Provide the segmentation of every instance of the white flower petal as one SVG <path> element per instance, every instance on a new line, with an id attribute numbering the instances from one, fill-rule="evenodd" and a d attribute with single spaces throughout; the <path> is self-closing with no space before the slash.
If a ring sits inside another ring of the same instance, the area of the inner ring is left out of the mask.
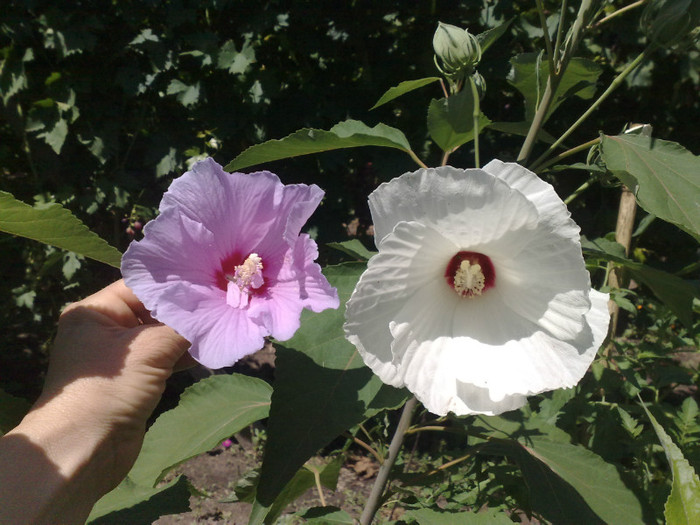
<path id="1" fill-rule="evenodd" d="M 520 192 L 531 202 L 535 205 L 540 215 L 541 224 L 547 224 L 560 235 L 567 237 L 578 237 L 580 229 L 570 217 L 568 210 L 551 185 L 544 181 L 535 174 L 517 163 L 506 163 L 494 158 L 483 169 L 506 183 L 512 188 Z"/>
<path id="2" fill-rule="evenodd" d="M 538 213 L 533 204 L 521 194 L 512 190 L 507 184 L 482 170 L 477 169 L 463 170 L 447 166 L 439 169 L 426 169 L 407 174 L 379 186 L 368 198 L 374 224 L 376 245 L 380 246 L 383 238 L 391 232 L 398 222 L 415 220 L 434 227 L 464 249 L 497 241 L 508 231 L 533 229 L 537 223 Z M 521 247 L 527 240 L 521 237 L 513 237 L 511 241 L 518 239 Z"/>
<path id="3" fill-rule="evenodd" d="M 401 386 L 394 381 L 391 348 L 392 337 L 389 325 L 421 286 L 438 281 L 446 291 L 451 291 L 444 279 L 445 266 L 435 265 L 435 261 L 443 261 L 445 265 L 458 248 L 434 230 L 414 222 L 402 222 L 387 236 L 382 244 L 382 251 L 371 259 L 347 304 L 345 330 L 347 338 L 356 346 L 368 364 L 386 383 Z"/>

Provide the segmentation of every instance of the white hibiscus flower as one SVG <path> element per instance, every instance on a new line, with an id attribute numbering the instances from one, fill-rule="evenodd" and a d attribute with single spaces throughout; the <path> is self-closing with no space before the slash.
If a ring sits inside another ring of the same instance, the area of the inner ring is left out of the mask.
<path id="1" fill-rule="evenodd" d="M 407 388 L 432 412 L 436 414 L 498 414 L 525 405 L 526 396 L 549 390 L 574 386 L 584 375 L 606 335 L 609 322 L 608 295 L 592 290 L 582 255 L 578 228 L 553 188 L 520 165 L 494 160 L 482 169 L 463 170 L 447 166 L 405 174 L 377 188 L 369 198 L 379 252 L 370 261 L 347 305 L 345 330 L 347 338 L 357 347 L 367 365 L 387 384 Z"/>

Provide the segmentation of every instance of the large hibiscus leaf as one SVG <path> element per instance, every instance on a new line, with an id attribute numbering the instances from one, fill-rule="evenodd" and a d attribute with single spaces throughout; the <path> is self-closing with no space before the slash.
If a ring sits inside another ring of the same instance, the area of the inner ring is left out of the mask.
<path id="1" fill-rule="evenodd" d="M 0 231 L 34 240 L 76 253 L 119 268 L 121 257 L 121 253 L 93 232 L 68 210 L 56 203 L 43 207 L 33 207 L 16 199 L 9 193 L 0 191 Z"/>
<path id="2" fill-rule="evenodd" d="M 188 388 L 182 395 L 178 406 L 160 416 L 146 434 L 142 449 L 136 462 L 126 479 L 116 488 L 99 500 L 92 515 L 101 515 L 121 509 L 131 507 L 160 492 L 152 489 L 168 470 L 193 457 L 211 449 L 223 440 L 254 422 L 267 416 L 270 404 L 271 387 L 262 380 L 237 374 L 227 375 L 217 375 L 203 380 Z"/>
<path id="3" fill-rule="evenodd" d="M 693 468 L 683 455 L 681 451 L 662 427 L 645 407 L 644 408 L 663 447 L 673 475 L 671 491 L 665 505 L 665 520 L 668 525 L 690 525 L 700 523 L 700 479 Z"/>
<path id="4" fill-rule="evenodd" d="M 156 487 L 148 487 L 131 483 L 123 483 L 103 498 L 93 509 L 86 523 L 97 525 L 120 525 L 126 523 L 134 524 L 141 523 L 151 523 L 166 515 L 183 513 L 190 510 L 189 500 L 192 490 L 188 481 L 184 476 L 178 476 L 177 478 L 163 485 Z"/>
<path id="5" fill-rule="evenodd" d="M 625 134 L 616 136 L 601 135 L 601 153 L 608 170 L 631 189 L 637 188 L 636 195 L 638 202 L 644 209 L 660 218 L 677 225 L 700 241 L 700 158 L 677 143 L 648 137 Z"/>
<path id="6" fill-rule="evenodd" d="M 327 310 L 318 314 L 305 314 L 302 318 L 302 325 L 292 339 L 277 347 L 275 383 L 267 432 L 267 439 L 259 484 L 250 523 L 269 523 L 268 513 L 277 498 L 301 466 L 322 447 L 326 445 L 341 433 L 384 409 L 398 407 L 408 396 L 407 392 L 386 386 L 366 367 L 353 345 L 346 341 L 343 330 L 344 310 L 342 306 L 337 310 Z M 364 263 L 349 263 L 326 268 L 325 273 L 330 283 L 338 289 L 341 305 L 345 304 L 365 267 Z"/>
<path id="7" fill-rule="evenodd" d="M 493 440 L 481 447 L 481 452 L 508 456 L 517 462 L 520 467 L 529 492 L 531 508 L 541 514 L 553 523 L 588 524 L 600 523 L 634 525 L 644 523 L 642 506 L 636 496 L 623 482 L 616 468 L 591 451 L 569 442 L 570 437 L 560 429 L 537 418 L 519 421 L 502 417 L 482 417 L 477 418 L 476 426 L 483 423 L 484 434 L 491 435 Z"/>
<path id="8" fill-rule="evenodd" d="M 399 130 L 380 123 L 372 128 L 357 120 L 348 120 L 335 125 L 329 131 L 307 128 L 299 130 L 284 138 L 269 141 L 252 146 L 244 151 L 224 168 L 228 171 L 234 171 L 263 163 L 287 158 L 339 149 L 367 146 L 374 146 L 394 148 L 408 153 L 412 153 L 409 143 L 404 134 Z"/>

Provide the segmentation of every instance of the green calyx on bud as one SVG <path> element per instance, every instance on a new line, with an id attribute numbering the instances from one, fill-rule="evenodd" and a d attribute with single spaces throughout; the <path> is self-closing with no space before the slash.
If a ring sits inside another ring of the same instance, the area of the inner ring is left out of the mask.
<path id="1" fill-rule="evenodd" d="M 700 21 L 700 0 L 652 0 L 645 9 L 641 18 L 640 23 L 649 41 L 664 47 L 680 46 L 685 47 L 697 38 L 698 28 Z"/>
<path id="2" fill-rule="evenodd" d="M 456 26 L 440 22 L 433 38 L 433 46 L 435 53 L 435 64 L 440 72 L 451 81 L 458 82 L 464 79 L 467 75 L 471 75 L 481 58 L 481 47 L 476 37 L 467 31 Z"/>
<path id="3" fill-rule="evenodd" d="M 475 71 L 472 76 L 472 80 L 474 81 L 479 98 L 479 100 L 483 100 L 486 92 L 486 82 L 483 76 L 477 71 Z"/>

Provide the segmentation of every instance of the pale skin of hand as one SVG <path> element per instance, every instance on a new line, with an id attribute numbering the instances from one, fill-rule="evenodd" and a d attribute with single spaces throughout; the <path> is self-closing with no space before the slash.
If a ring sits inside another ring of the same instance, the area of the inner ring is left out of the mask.
<path id="1" fill-rule="evenodd" d="M 191 365 L 193 361 L 186 352 L 190 344 L 170 328 L 154 321 L 144 307 L 121 280 L 66 308 L 60 318 L 43 391 L 39 399 L 19 425 L 0 439 L 0 523 L 7 525 L 31 523 L 84 523 L 95 502 L 125 477 L 141 449 L 147 420 L 159 401 L 167 379 L 173 372 Z"/>

